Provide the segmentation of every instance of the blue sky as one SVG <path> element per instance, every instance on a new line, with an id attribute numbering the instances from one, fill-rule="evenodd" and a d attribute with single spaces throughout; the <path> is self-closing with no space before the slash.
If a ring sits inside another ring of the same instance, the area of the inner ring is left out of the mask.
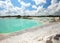
<path id="1" fill-rule="evenodd" d="M 43 8 L 47 8 L 51 3 L 51 0 L 46 0 L 46 3 L 41 3 L 37 5 L 35 3 L 33 0 L 22 0 L 26 3 L 31 3 L 31 5 L 36 5 L 38 7 L 39 6 L 43 6 Z M 19 0 L 11 0 L 11 2 L 13 5 L 14 6 L 21 7 L 21 4 L 17 1 Z M 37 10 L 31 7 L 33 6 L 28 6 L 30 7 L 26 7 L 26 9 L 31 10 Z"/>
<path id="2" fill-rule="evenodd" d="M 11 2 L 13 5 L 14 6 L 21 7 L 21 4 L 17 1 L 19 0 L 11 0 Z"/>
<path id="3" fill-rule="evenodd" d="M 22 12 L 22 14 L 24 15 L 23 13 L 27 13 L 28 14 L 28 12 L 30 12 L 31 13 L 31 10 L 32 12 L 35 12 L 31 14 L 35 14 L 37 10 L 37 14 L 39 10 L 42 12 L 41 14 L 47 13 L 47 10 L 51 10 L 54 11 L 53 13 L 55 13 L 55 11 L 53 9 L 52 5 L 54 6 L 55 5 L 58 6 L 60 2 L 60 0 L 55 0 L 55 1 L 54 0 L 9 0 L 7 1 L 7 0 L 0 0 L 0 11 L 1 13 L 0 14 L 2 14 L 3 11 L 5 11 L 5 15 L 7 12 L 13 12 L 13 14 L 15 14 L 14 12 L 16 12 L 16 14 L 19 14 L 19 12 Z M 60 6 L 56 8 L 59 8 Z M 44 10 L 43 13 L 42 10 Z M 54 3 L 53 5 L 52 3 Z M 6 6 L 4 4 L 6 4 Z M 44 11 L 46 11 L 46 12 L 44 12 Z M 52 7 L 52 10 L 51 7 Z M 5 2 L 7 2 L 5 3 Z M 8 2 L 10 2 L 8 3 Z M 4 6 L 2 7 L 2 6 Z M 8 7 L 6 8 L 6 7 Z M 5 10 L 5 9 L 7 9 Z M 17 10 L 15 11 L 15 10 Z M 27 12 L 27 11 L 29 11 Z M 6 3 L 7 3 L 7 4 Z M 57 5 L 56 5 L 57 4 Z M 6 11 L 7 10 L 7 11 Z M 60 11 L 60 10 L 59 11 Z M 57 11 L 58 12 L 58 11 Z M 11 13 L 10 14 L 11 14 Z M 40 15 L 40 14 L 39 15 Z"/>

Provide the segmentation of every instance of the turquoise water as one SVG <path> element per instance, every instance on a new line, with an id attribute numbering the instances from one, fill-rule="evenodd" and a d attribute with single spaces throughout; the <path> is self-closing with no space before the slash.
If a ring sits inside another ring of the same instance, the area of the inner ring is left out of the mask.
<path id="1" fill-rule="evenodd" d="M 7 33 L 14 32 L 26 29 L 30 28 L 34 26 L 42 25 L 42 23 L 39 23 L 35 21 L 27 19 L 0 19 L 0 33 Z"/>

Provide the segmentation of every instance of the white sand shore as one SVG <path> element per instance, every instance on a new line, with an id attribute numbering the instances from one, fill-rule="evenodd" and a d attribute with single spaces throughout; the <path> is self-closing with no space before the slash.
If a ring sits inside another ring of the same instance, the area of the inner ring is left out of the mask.
<path id="1" fill-rule="evenodd" d="M 31 30 L 19 35 L 13 36 L 11 37 L 0 41 L 0 43 L 45 43 L 48 38 L 49 37 L 53 35 L 53 36 L 58 33 L 60 33 L 60 23 L 56 23 L 51 25 L 46 26 L 39 28 L 41 27 L 36 27 L 38 28 L 34 31 Z M 55 42 L 54 41 L 54 43 L 55 43 Z M 59 43 L 60 43 L 60 42 L 59 41 Z"/>

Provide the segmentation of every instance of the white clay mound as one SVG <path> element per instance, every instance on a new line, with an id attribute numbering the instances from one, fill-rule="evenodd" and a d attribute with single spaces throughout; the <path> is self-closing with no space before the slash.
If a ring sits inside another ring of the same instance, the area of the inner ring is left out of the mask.
<path id="1" fill-rule="evenodd" d="M 60 39 L 58 37 L 59 40 L 54 39 L 54 37 L 58 34 L 60 34 L 60 23 L 56 23 L 54 24 L 40 28 L 39 29 L 37 28 L 39 30 L 32 31 L 31 29 L 31 32 L 27 32 L 20 35 L 13 36 L 13 37 L 5 39 L 0 41 L 0 43 L 60 43 Z"/>

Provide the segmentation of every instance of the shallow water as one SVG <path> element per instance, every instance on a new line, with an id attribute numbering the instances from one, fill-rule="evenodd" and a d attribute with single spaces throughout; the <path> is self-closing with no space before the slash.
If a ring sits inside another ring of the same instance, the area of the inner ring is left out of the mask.
<path id="1" fill-rule="evenodd" d="M 39 23 L 33 20 L 25 19 L 17 19 L 12 18 L 8 19 L 0 19 L 0 33 L 7 33 L 14 32 L 26 29 L 36 26 L 42 25 L 41 21 L 40 23 Z"/>

